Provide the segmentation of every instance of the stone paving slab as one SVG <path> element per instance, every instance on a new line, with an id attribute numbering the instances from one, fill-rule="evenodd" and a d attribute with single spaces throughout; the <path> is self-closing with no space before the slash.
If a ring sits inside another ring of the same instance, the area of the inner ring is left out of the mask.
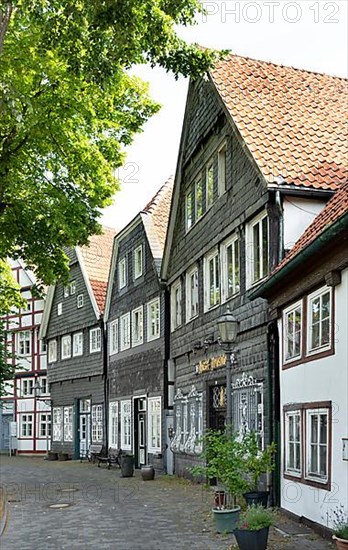
<path id="1" fill-rule="evenodd" d="M 60 462 L 45 461 L 41 458 L 21 457 L 1 457 L 0 482 L 6 490 L 10 510 L 7 528 L 0 540 L 0 550 L 55 550 L 74 549 L 158 550 L 230 550 L 237 547 L 233 535 L 219 535 L 214 532 L 211 514 L 212 493 L 204 487 L 166 476 L 158 477 L 153 481 L 143 482 L 137 472 L 135 478 L 121 478 L 118 469 L 99 468 L 95 465 L 78 461 Z M 269 550 L 326 550 L 334 548 L 331 544 L 317 537 L 311 532 L 303 537 L 286 536 L 273 529 L 270 534 Z"/>

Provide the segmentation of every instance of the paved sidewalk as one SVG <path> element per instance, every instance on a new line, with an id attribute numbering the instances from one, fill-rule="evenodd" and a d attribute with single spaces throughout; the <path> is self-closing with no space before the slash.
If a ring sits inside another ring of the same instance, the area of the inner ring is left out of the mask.
<path id="1" fill-rule="evenodd" d="M 41 458 L 19 457 L 1 457 L 0 482 L 6 491 L 9 504 L 9 515 L 6 529 L 0 540 L 1 550 L 19 549 L 24 550 L 103 549 L 128 550 L 229 550 L 235 547 L 233 535 L 218 535 L 214 532 L 210 510 L 212 497 L 211 493 L 203 487 L 180 480 L 163 476 L 149 482 L 143 482 L 137 472 L 135 478 L 121 478 L 118 469 L 107 470 L 88 463 L 81 463 L 77 461 L 61 462 L 49 462 Z M 272 528 L 268 549 L 273 550 L 326 550 L 334 548 L 331 544 L 317 537 L 311 531 L 299 528 L 292 522 L 284 520 L 281 525 L 281 531 Z"/>

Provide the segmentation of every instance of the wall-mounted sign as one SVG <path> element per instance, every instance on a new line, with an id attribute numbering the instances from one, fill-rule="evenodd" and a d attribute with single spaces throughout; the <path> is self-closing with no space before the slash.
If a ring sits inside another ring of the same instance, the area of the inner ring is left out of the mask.
<path id="1" fill-rule="evenodd" d="M 226 355 L 224 354 L 219 356 L 200 361 L 195 367 L 195 371 L 197 374 L 201 374 L 206 372 L 213 371 L 220 368 L 225 366 L 226 364 Z"/>

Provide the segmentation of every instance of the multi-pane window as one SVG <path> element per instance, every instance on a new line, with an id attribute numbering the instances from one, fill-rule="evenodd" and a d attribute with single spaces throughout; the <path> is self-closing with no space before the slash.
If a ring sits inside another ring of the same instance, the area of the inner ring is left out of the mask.
<path id="1" fill-rule="evenodd" d="M 101 351 L 101 330 L 99 327 L 97 328 L 90 329 L 90 353 L 93 353 Z"/>
<path id="2" fill-rule="evenodd" d="M 63 407 L 63 431 L 64 441 L 73 441 L 73 406 Z"/>
<path id="3" fill-rule="evenodd" d="M 102 442 L 103 440 L 103 405 L 99 404 L 100 405 L 93 405 L 92 408 L 92 441 L 95 442 Z"/>
<path id="4" fill-rule="evenodd" d="M 289 361 L 301 357 L 302 339 L 302 304 L 299 303 L 285 310 L 283 317 L 284 343 L 284 357 L 285 361 Z"/>
<path id="5" fill-rule="evenodd" d="M 140 277 L 143 273 L 143 246 L 141 245 L 134 250 L 134 277 L 135 279 Z"/>
<path id="6" fill-rule="evenodd" d="M 53 410 L 53 441 L 62 441 L 63 429 L 63 425 L 62 408 L 60 407 L 54 407 Z"/>
<path id="7" fill-rule="evenodd" d="M 48 393 L 48 388 L 47 379 L 46 377 L 42 377 L 40 380 L 40 395 L 44 395 Z"/>
<path id="8" fill-rule="evenodd" d="M 84 304 L 84 296 L 83 294 L 79 294 L 77 297 L 77 308 L 82 308 Z"/>
<path id="9" fill-rule="evenodd" d="M 156 453 L 161 452 L 161 397 L 154 397 L 148 399 L 148 442 L 149 452 Z"/>
<path id="10" fill-rule="evenodd" d="M 177 280 L 173 285 L 171 289 L 171 325 L 172 331 L 179 327 L 182 323 L 182 297 L 181 282 Z"/>
<path id="11" fill-rule="evenodd" d="M 315 351 L 321 348 L 330 346 L 331 308 L 331 293 L 330 289 L 322 289 L 308 297 L 308 324 L 309 322 L 308 330 L 309 352 Z"/>
<path id="12" fill-rule="evenodd" d="M 193 219 L 192 198 L 192 193 L 191 191 L 186 195 L 185 200 L 185 220 L 186 230 L 190 229 L 193 223 Z"/>
<path id="13" fill-rule="evenodd" d="M 32 379 L 24 379 L 22 382 L 22 392 L 23 396 L 32 396 L 34 393 L 34 380 Z"/>
<path id="14" fill-rule="evenodd" d="M 125 401 L 121 401 L 120 405 L 121 409 L 121 448 L 124 450 L 131 450 L 131 403 L 130 399 Z"/>
<path id="15" fill-rule="evenodd" d="M 21 437 L 32 437 L 33 435 L 33 415 L 31 414 L 22 414 L 21 417 Z"/>
<path id="16" fill-rule="evenodd" d="M 109 405 L 109 446 L 113 448 L 118 448 L 118 402 L 110 402 Z"/>
<path id="17" fill-rule="evenodd" d="M 316 410 L 307 410 L 306 415 L 307 450 L 306 477 L 322 482 L 326 482 L 328 478 L 328 409 L 318 409 Z"/>
<path id="18" fill-rule="evenodd" d="M 220 197 L 225 191 L 226 189 L 226 145 L 224 145 L 219 149 L 218 154 L 218 193 Z"/>
<path id="19" fill-rule="evenodd" d="M 75 333 L 73 336 L 73 356 L 81 356 L 83 353 L 83 332 L 78 332 L 80 333 Z"/>
<path id="20" fill-rule="evenodd" d="M 39 422 L 38 427 L 39 427 L 38 431 L 39 437 L 43 438 L 47 438 L 51 437 L 51 414 L 49 413 L 40 413 L 39 418 Z"/>
<path id="21" fill-rule="evenodd" d="M 22 331 L 24 332 L 19 332 L 17 336 L 18 340 L 18 355 L 23 356 L 29 356 L 31 353 L 31 332 L 29 331 Z"/>
<path id="22" fill-rule="evenodd" d="M 110 323 L 109 338 L 110 336 L 110 354 L 113 354 L 118 352 L 118 319 Z"/>
<path id="23" fill-rule="evenodd" d="M 126 257 L 119 262 L 118 267 L 118 269 L 119 289 L 120 289 L 124 288 L 127 284 L 127 270 Z"/>
<path id="24" fill-rule="evenodd" d="M 147 304 L 147 340 L 150 341 L 160 337 L 160 298 L 156 298 Z"/>
<path id="25" fill-rule="evenodd" d="M 206 311 L 220 303 L 220 277 L 219 260 L 219 256 L 218 251 L 215 251 L 210 254 L 204 258 L 204 282 L 205 310 Z"/>
<path id="26" fill-rule="evenodd" d="M 140 307 L 132 311 L 132 346 L 136 346 L 139 345 L 143 343 L 143 306 Z"/>
<path id="27" fill-rule="evenodd" d="M 61 302 L 57 304 L 57 315 L 60 316 L 62 315 L 62 302 Z"/>
<path id="28" fill-rule="evenodd" d="M 211 207 L 213 203 L 214 181 L 214 167 L 213 163 L 212 163 L 207 166 L 206 171 L 206 208 L 207 210 Z"/>
<path id="29" fill-rule="evenodd" d="M 66 359 L 71 357 L 71 337 L 70 335 L 66 335 L 62 337 L 61 342 L 61 357 L 62 359 Z"/>
<path id="30" fill-rule="evenodd" d="M 69 287 L 65 286 L 63 289 L 63 294 L 64 298 L 67 298 L 69 295 Z"/>
<path id="31" fill-rule="evenodd" d="M 130 313 L 128 313 L 120 317 L 120 350 L 122 351 L 130 348 Z"/>
<path id="32" fill-rule="evenodd" d="M 198 315 L 198 269 L 199 268 L 195 267 L 186 274 L 186 322 L 188 322 L 194 318 Z"/>
<path id="33" fill-rule="evenodd" d="M 76 281 L 71 281 L 70 286 L 70 292 L 71 296 L 73 294 L 75 294 L 76 290 Z"/>
<path id="34" fill-rule="evenodd" d="M 292 475 L 301 475 L 302 456 L 301 411 L 290 411 L 285 414 L 286 447 L 285 452 L 285 470 Z"/>
<path id="35" fill-rule="evenodd" d="M 235 294 L 237 294 L 240 290 L 240 260 L 239 239 L 235 236 L 223 244 L 221 248 L 222 260 L 222 300 L 225 301 Z"/>
<path id="36" fill-rule="evenodd" d="M 202 182 L 201 173 L 195 183 L 195 221 L 198 221 L 201 217 L 203 213 L 203 186 Z"/>
<path id="37" fill-rule="evenodd" d="M 48 344 L 48 361 L 49 363 L 56 362 L 57 360 L 57 341 L 55 340 L 50 340 Z"/>
<path id="38" fill-rule="evenodd" d="M 268 229 L 268 219 L 266 213 L 263 213 L 247 227 L 247 231 L 246 254 L 248 266 L 248 278 L 249 286 L 257 282 L 267 276 L 269 268 L 268 253 L 269 244 Z"/>

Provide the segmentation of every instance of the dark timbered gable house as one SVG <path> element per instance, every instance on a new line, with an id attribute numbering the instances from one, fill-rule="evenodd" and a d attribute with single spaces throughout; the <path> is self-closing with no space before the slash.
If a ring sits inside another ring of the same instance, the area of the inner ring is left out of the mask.
<path id="1" fill-rule="evenodd" d="M 161 470 L 171 470 L 170 462 L 173 455 L 169 450 L 166 454 L 167 433 L 166 424 L 168 412 L 167 376 L 168 340 L 168 324 L 166 316 L 166 291 L 159 279 L 173 184 L 170 179 L 162 187 L 152 200 L 115 238 L 108 290 L 106 312 L 109 345 L 108 354 L 108 393 L 109 403 L 108 426 L 108 443 L 110 447 L 134 453 L 136 468 L 149 463 Z"/>
<path id="2" fill-rule="evenodd" d="M 207 427 L 219 428 L 224 426 L 226 413 L 226 356 L 218 341 L 217 319 L 228 307 L 240 323 L 231 385 L 233 426 L 236 431 L 257 430 L 260 447 L 275 437 L 279 423 L 279 404 L 269 397 L 274 390 L 274 366 L 277 360 L 272 347 L 275 338 L 268 314 L 267 302 L 260 298 L 251 301 L 249 295 L 266 277 L 326 203 L 346 175 L 345 162 L 346 147 L 343 128 L 346 82 L 342 79 L 231 55 L 214 67 L 207 79 L 192 81 L 189 87 L 161 277 L 169 285 L 171 296 L 171 331 L 170 358 L 175 372 L 174 433 L 171 447 L 175 457 L 175 472 L 183 475 L 196 461 L 201 449 L 199 438 Z"/>
<path id="3" fill-rule="evenodd" d="M 106 384 L 105 343 L 106 337 L 103 318 L 113 238 L 115 234 L 113 230 L 104 228 L 102 235 L 91 236 L 89 246 L 77 247 L 67 250 L 69 258 L 70 282 L 67 287 L 60 284 L 49 288 L 42 322 L 40 336 L 47 344 L 48 380 L 52 398 L 52 451 L 66 453 L 72 458 L 85 457 L 91 444 L 106 444 L 105 424 Z"/>

